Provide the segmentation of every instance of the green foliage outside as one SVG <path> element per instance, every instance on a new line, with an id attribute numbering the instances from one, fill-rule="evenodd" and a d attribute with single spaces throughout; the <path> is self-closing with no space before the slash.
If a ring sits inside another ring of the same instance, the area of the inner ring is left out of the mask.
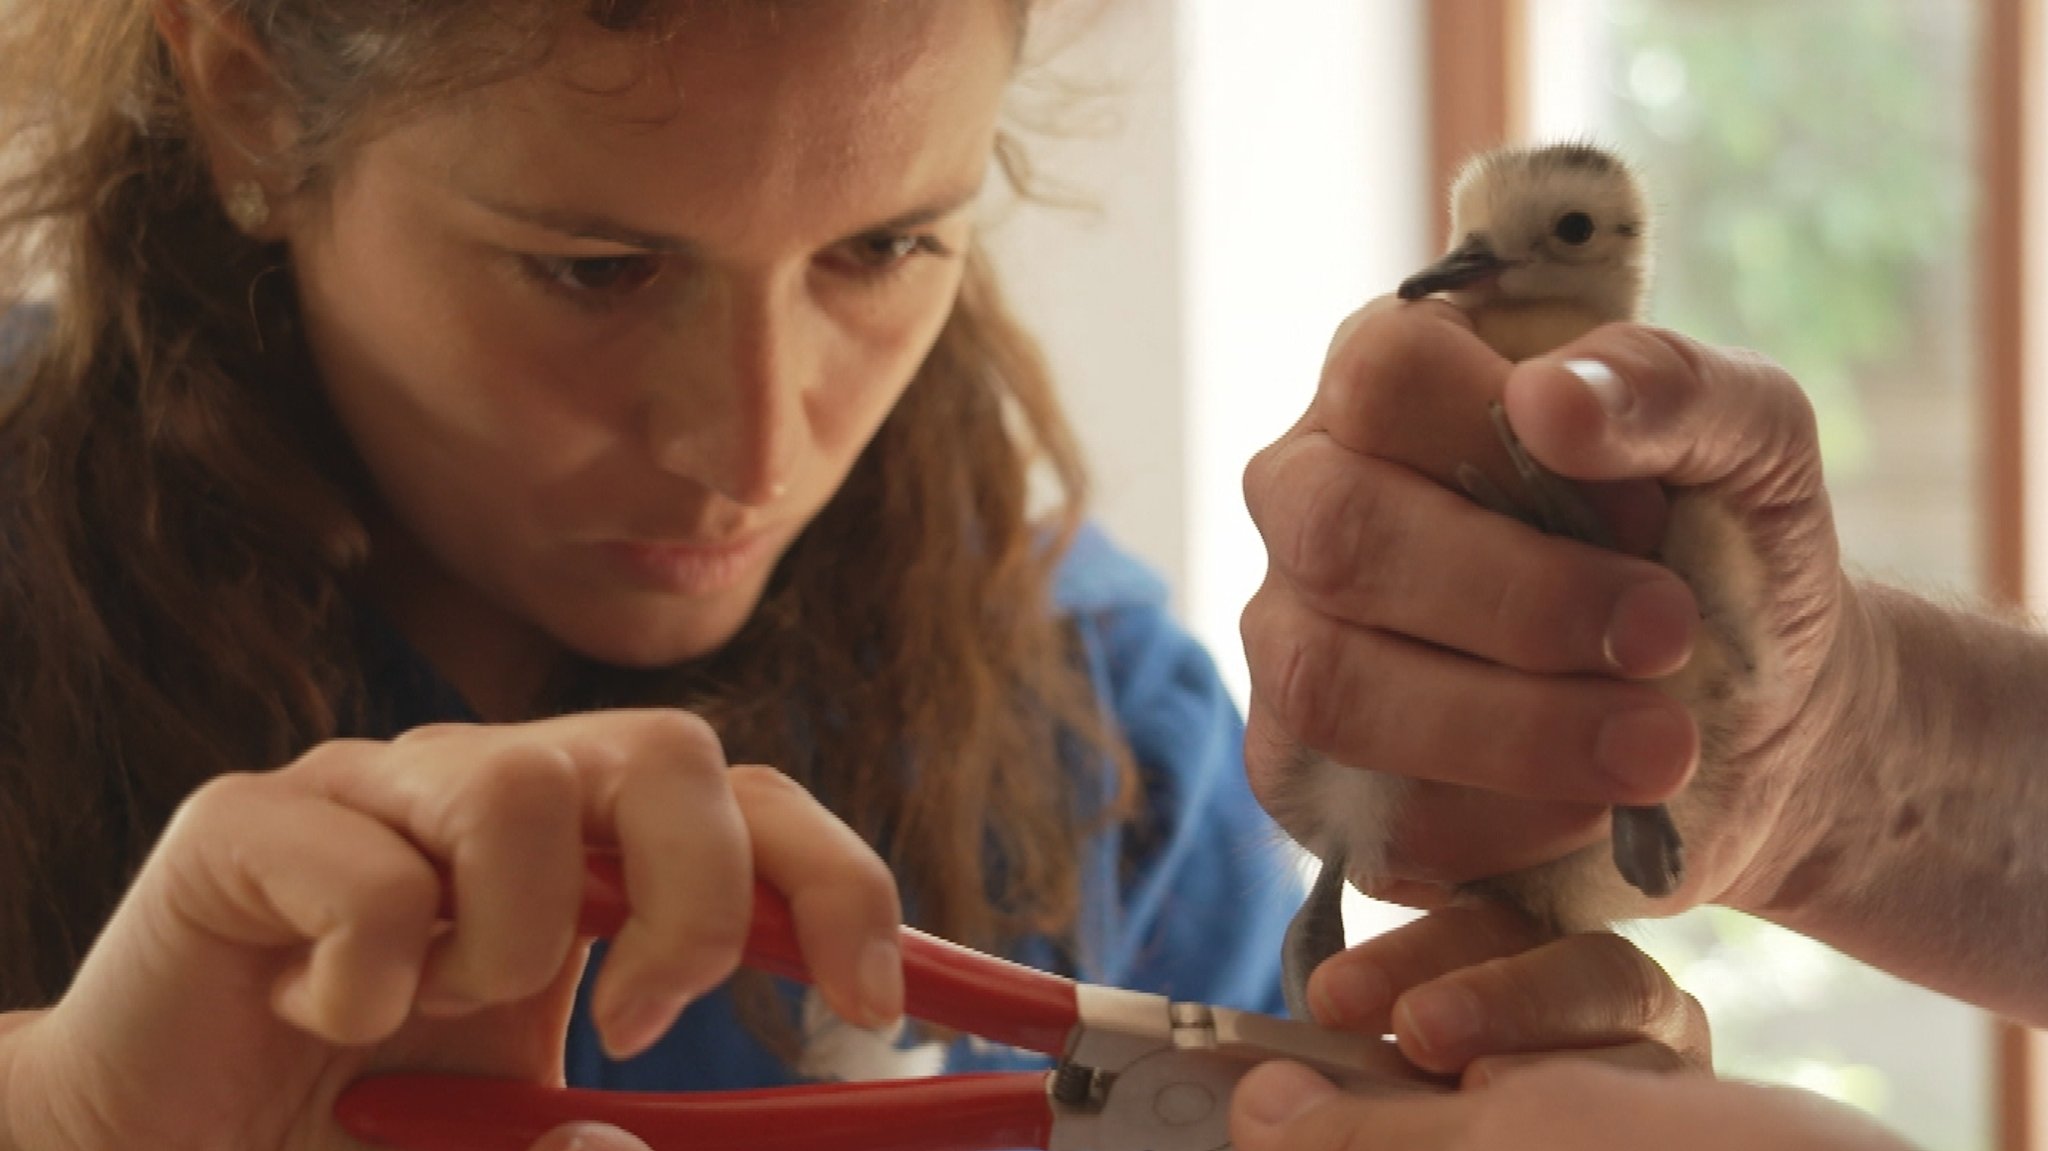
<path id="1" fill-rule="evenodd" d="M 1645 173 L 1661 221 L 1652 319 L 1706 341 L 1754 347 L 1786 366 L 1810 393 L 1820 418 L 1827 471 L 1846 525 L 1859 515 L 1881 533 L 1903 532 L 1898 492 L 1920 478 L 1901 462 L 1932 432 L 1915 422 L 1931 396 L 1968 408 L 1973 367 L 1969 350 L 1974 198 L 1974 6 L 1954 0 L 1608 0 L 1608 118 L 1595 135 L 1626 153 Z M 1634 933 L 1710 1011 L 1722 1073 L 1798 1084 L 1868 1109 L 1927 1151 L 1977 1151 L 1988 1147 L 1988 1031 L 1976 1013 L 1901 983 L 1803 938 L 1731 912 L 1710 910 L 1641 928 Z M 1966 515 L 1968 442 L 1957 442 L 1935 462 L 1961 494 L 1952 515 Z M 1955 557 L 1931 555 L 1901 566 L 1947 575 Z M 1859 542 L 1845 525 L 1845 550 L 1854 563 Z M 1543 19 L 1545 0 L 1530 0 L 1532 19 Z"/>
<path id="2" fill-rule="evenodd" d="M 1857 381 L 1938 374 L 1952 334 L 1935 326 L 1958 316 L 1967 276 L 1973 202 L 1972 5 L 1944 0 L 1613 0 L 1614 141 L 1648 173 L 1660 218 L 1675 222 L 1657 238 L 1665 262 L 1653 304 L 1658 320 L 1700 338 L 1755 347 L 1785 365 L 1806 387 L 1822 417 L 1829 470 L 1838 476 L 1872 466 L 1869 418 Z"/>

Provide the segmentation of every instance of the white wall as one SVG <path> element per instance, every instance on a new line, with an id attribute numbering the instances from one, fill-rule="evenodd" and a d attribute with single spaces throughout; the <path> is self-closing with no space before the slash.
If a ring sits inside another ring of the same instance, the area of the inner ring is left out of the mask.
<path id="1" fill-rule="evenodd" d="M 1096 513 L 1118 539 L 1161 571 L 1184 608 L 1190 511 L 1182 475 L 1188 466 L 1185 319 L 1178 286 L 1183 274 L 1180 111 L 1175 98 L 1174 27 L 1179 10 L 1171 0 L 1117 0 L 1086 12 L 1085 37 L 1075 42 L 1069 29 L 1055 26 L 1035 53 L 1054 52 L 1052 60 L 1027 67 L 1025 89 L 1014 103 L 1012 126 L 1054 192 L 1085 204 L 1012 204 L 996 211 L 987 235 L 998 269 L 1026 323 L 1042 340 L 1097 482 Z"/>
<path id="2" fill-rule="evenodd" d="M 1183 616 L 1217 656 L 1241 701 L 1247 686 L 1235 621 L 1264 572 L 1264 553 L 1242 505 L 1241 472 L 1247 459 L 1296 420 L 1312 397 L 1327 337 L 1344 315 L 1418 266 L 1429 250 L 1423 152 L 1420 0 L 1112 0 L 1083 39 L 1066 47 L 1052 68 L 1087 89 L 1111 88 L 1120 126 L 1104 137 L 1032 140 L 1035 155 L 1050 174 L 1090 192 L 1100 210 L 1091 214 L 1026 207 L 998 224 L 990 239 L 1021 312 L 1044 338 L 1100 481 L 1099 513 L 1113 533 L 1168 576 Z"/>
<path id="3" fill-rule="evenodd" d="M 1031 140 L 1042 168 L 1092 194 L 1099 211 L 1078 214 L 1026 207 L 1005 217 L 989 237 L 1019 310 L 1043 337 L 1099 480 L 1098 515 L 1112 533 L 1166 575 L 1182 617 L 1213 654 L 1242 706 L 1249 687 L 1236 621 L 1265 573 L 1264 551 L 1243 505 L 1241 475 L 1246 461 L 1300 417 L 1313 394 L 1328 337 L 1345 315 L 1422 264 L 1431 249 L 1424 141 L 1421 0 L 1110 0 L 1095 27 L 1059 57 L 1056 70 L 1086 89 L 1112 88 L 1119 127 L 1104 135 Z M 1354 940 L 1403 922 L 1413 913 L 1367 901 L 1354 891 L 1346 899 L 1346 923 Z M 1085 99 L 1072 111 L 1084 121 L 1104 103 Z"/>

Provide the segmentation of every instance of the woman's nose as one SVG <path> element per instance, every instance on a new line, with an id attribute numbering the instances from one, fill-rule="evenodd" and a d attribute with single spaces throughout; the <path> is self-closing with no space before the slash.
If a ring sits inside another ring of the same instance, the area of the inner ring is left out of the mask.
<path id="1" fill-rule="evenodd" d="M 792 480 L 803 435 L 803 397 L 813 362 L 794 308 L 779 301 L 773 292 L 758 289 L 743 292 L 730 290 L 702 300 L 697 321 L 677 325 L 672 353 L 652 381 L 646 424 L 650 450 L 661 469 L 693 480 L 742 505 L 763 506 L 782 494 Z"/>

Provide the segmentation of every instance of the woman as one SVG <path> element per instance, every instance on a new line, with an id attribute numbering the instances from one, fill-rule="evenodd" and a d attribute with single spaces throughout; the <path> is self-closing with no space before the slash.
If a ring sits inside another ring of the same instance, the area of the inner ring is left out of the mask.
<path id="1" fill-rule="evenodd" d="M 786 1082 L 797 1039 L 774 998 L 729 985 L 755 874 L 787 892 L 825 1005 L 860 1025 L 894 1020 L 903 997 L 892 931 L 904 908 L 925 928 L 1096 980 L 1271 1008 L 1279 922 L 1293 903 L 1241 777 L 1240 727 L 1205 657 L 1168 622 L 1151 579 L 1080 524 L 1081 470 L 1041 367 L 973 246 L 971 205 L 1002 145 L 997 116 L 1029 12 L 1023 0 L 744 2 L 113 0 L 29 5 L 6 24 L 0 103 L 30 164 L 5 187 L 6 283 L 16 290 L 55 268 L 51 324 L 10 371 L 21 391 L 0 429 L 4 566 L 0 821 L 0 1027 L 0 1146 L 336 1145 L 328 1105 L 364 1070 L 407 1065 L 671 1090 Z M 572 923 L 586 843 L 621 851 L 634 917 L 587 976 Z M 1691 1016 L 1679 1008 L 1617 1029 L 1550 1025 L 1533 1036 L 1591 1042 L 1677 1035 Z M 1050 517 L 1027 515 L 1027 477 L 1042 466 L 1054 481 Z M 1005 1061 L 957 1043 L 952 1068 Z M 1496 931 L 1476 958 L 1527 947 Z M 445 882 L 457 914 L 437 929 Z"/>

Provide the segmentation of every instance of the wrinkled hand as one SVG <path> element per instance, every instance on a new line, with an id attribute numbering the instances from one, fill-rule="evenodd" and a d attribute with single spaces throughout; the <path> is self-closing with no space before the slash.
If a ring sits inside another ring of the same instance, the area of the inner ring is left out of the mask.
<path id="1" fill-rule="evenodd" d="M 1259 1068 L 1241 1082 L 1233 1099 L 1232 1144 L 1242 1151 L 1601 1151 L 1617 1147 L 1657 1148 L 1661 1151 L 1912 1151 L 1909 1146 L 1861 1114 L 1798 1090 L 1716 1080 L 1706 1076 L 1660 1075 L 1573 1060 L 1507 1073 L 1483 1088 L 1446 1095 L 1353 1096 L 1340 1094 L 1313 1072 L 1297 1064 L 1275 1063 Z"/>
<path id="2" fill-rule="evenodd" d="M 276 773 L 225 775 L 199 790 L 177 813 L 62 1001 L 46 1012 L 6 1016 L 0 1044 L 0 1144 L 64 1151 L 121 1147 L 355 1148 L 330 1119 L 335 1096 L 364 1072 L 402 1068 L 488 1074 L 559 1084 L 565 1030 L 587 947 L 576 935 L 587 842 L 619 850 L 631 910 L 593 991 L 592 1012 L 606 1046 L 620 1058 L 644 1050 L 690 1001 L 724 980 L 737 964 L 749 921 L 755 873 L 788 895 L 803 950 L 826 1002 L 847 1019 L 875 1025 L 901 1014 L 900 906 L 888 871 L 859 838 L 786 778 L 766 768 L 729 768 L 710 728 L 683 712 L 597 713 L 519 726 L 424 728 L 390 743 L 331 742 Z M 616 1132 L 565 1129 L 549 1134 L 536 1151 L 639 1145 Z M 453 883 L 453 926 L 436 925 L 446 871 Z"/>
<path id="3" fill-rule="evenodd" d="M 1604 327 L 1545 358 L 1510 365 L 1478 341 L 1462 313 L 1444 303 L 1377 301 L 1347 322 L 1334 341 L 1315 399 L 1300 423 L 1254 459 L 1245 474 L 1247 502 L 1269 550 L 1269 574 L 1241 619 L 1253 684 L 1246 753 L 1254 785 L 1270 808 L 1309 748 L 1331 759 L 1421 781 L 1395 823 L 1386 877 L 1371 893 L 1421 906 L 1439 906 L 1449 885 L 1535 866 L 1603 838 L 1611 805 L 1660 803 L 1685 786 L 1695 765 L 1700 735 L 1685 708 L 1647 682 L 1685 663 L 1699 613 L 1688 585 L 1646 557 L 1662 537 L 1667 486 L 1704 488 L 1738 514 L 1763 558 L 1771 597 L 1759 705 L 1735 717 L 1720 782 L 1734 798 L 1717 827 L 1689 829 L 1687 883 L 1665 907 L 1766 901 L 1785 880 L 1798 832 L 1776 820 L 1813 750 L 1842 727 L 1872 642 L 1838 558 L 1811 408 L 1793 381 L 1760 358 L 1704 347 L 1670 333 L 1629 324 Z M 1470 462 L 1509 482 L 1485 411 L 1496 398 L 1534 459 L 1583 485 L 1623 546 L 1616 553 L 1545 535 L 1473 504 L 1456 484 L 1455 468 Z M 1600 392 L 1563 365 L 1574 360 L 1606 364 L 1616 383 Z"/>
<path id="4" fill-rule="evenodd" d="M 1465 1087 L 1482 1086 L 1511 1071 L 1557 1058 L 1584 1059 L 1643 1070 L 1711 1070 L 1711 1037 L 1704 1012 L 1650 957 L 1617 934 L 1595 933 L 1556 938 L 1511 908 L 1490 901 L 1445 908 L 1355 946 L 1323 963 L 1309 980 L 1308 999 L 1317 1022 L 1327 1027 L 1374 1035 L 1393 1034 L 1407 1060 L 1428 1072 L 1459 1077 Z"/>

